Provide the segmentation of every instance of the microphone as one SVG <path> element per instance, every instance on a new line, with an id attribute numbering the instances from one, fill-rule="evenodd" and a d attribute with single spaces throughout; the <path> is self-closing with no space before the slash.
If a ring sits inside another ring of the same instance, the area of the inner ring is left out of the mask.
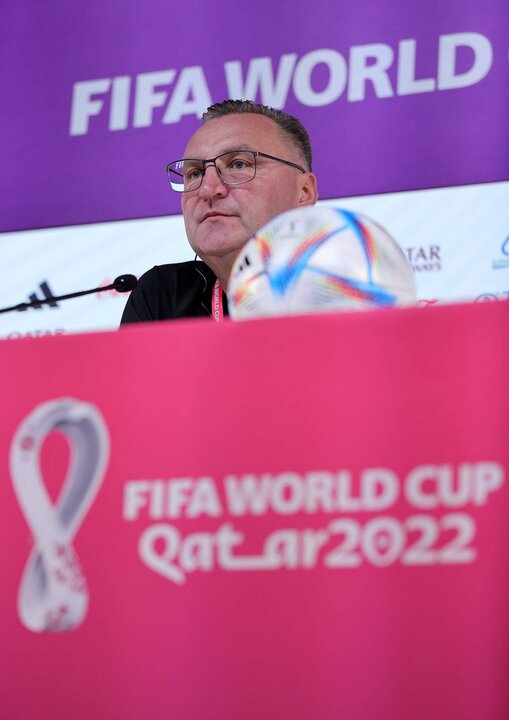
<path id="1" fill-rule="evenodd" d="M 132 291 L 136 286 L 138 281 L 135 275 L 130 274 L 126 274 L 117 277 L 113 282 L 111 286 L 102 289 L 113 289 L 120 293 Z"/>
<path id="2" fill-rule="evenodd" d="M 51 296 L 41 300 L 36 300 L 29 302 L 20 303 L 16 305 L 0 309 L 0 314 L 13 311 L 24 311 L 30 308 L 38 308 L 43 305 L 57 302 L 94 293 L 113 289 L 119 292 L 128 292 L 132 290 L 136 287 L 138 280 L 133 274 L 126 274 L 117 277 L 112 283 L 106 286 L 97 287 L 92 289 L 70 293 L 59 296 Z"/>

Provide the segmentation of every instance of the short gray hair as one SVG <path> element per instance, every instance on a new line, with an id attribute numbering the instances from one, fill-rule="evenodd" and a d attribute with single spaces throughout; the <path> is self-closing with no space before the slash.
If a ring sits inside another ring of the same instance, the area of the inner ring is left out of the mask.
<path id="1" fill-rule="evenodd" d="M 258 114 L 269 118 L 275 122 L 281 129 L 292 141 L 305 161 L 309 172 L 312 168 L 312 152 L 310 139 L 307 130 L 299 120 L 284 111 L 278 110 L 262 104 L 255 103 L 249 100 L 237 100 L 229 99 L 212 105 L 202 114 L 202 122 L 206 123 L 214 119 L 226 116 L 232 114 Z"/>

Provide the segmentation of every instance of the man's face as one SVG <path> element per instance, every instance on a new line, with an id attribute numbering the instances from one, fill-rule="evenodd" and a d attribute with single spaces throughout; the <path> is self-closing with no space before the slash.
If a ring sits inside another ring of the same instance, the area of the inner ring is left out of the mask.
<path id="1" fill-rule="evenodd" d="M 302 173 L 297 169 L 272 160 L 256 157 L 256 177 L 251 181 L 238 186 L 224 185 L 213 166 L 208 164 L 200 189 L 182 194 L 182 207 L 188 239 L 193 250 L 205 261 L 209 258 L 224 258 L 236 254 L 261 226 L 280 213 L 299 206 L 313 204 L 316 200 L 316 188 L 314 176 L 309 173 Z M 264 116 L 253 114 L 232 114 L 206 122 L 192 137 L 185 150 L 185 157 L 203 159 L 213 158 L 228 151 L 241 149 L 259 151 L 302 165 L 303 161 L 290 139 L 286 137 L 274 121 Z"/>

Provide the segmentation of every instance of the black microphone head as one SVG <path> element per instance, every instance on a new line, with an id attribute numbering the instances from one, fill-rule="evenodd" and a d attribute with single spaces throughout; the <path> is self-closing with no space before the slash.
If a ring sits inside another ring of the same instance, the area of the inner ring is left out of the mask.
<path id="1" fill-rule="evenodd" d="M 134 289 L 138 282 L 137 278 L 131 274 L 126 274 L 117 277 L 113 283 L 113 288 L 118 292 L 128 292 Z"/>

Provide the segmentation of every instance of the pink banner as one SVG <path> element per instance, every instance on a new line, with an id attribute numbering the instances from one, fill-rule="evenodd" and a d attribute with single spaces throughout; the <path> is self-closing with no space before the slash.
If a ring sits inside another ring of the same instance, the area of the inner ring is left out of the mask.
<path id="1" fill-rule="evenodd" d="M 419 719 L 500 719 L 509 717 L 508 670 L 509 543 L 507 470 L 509 466 L 509 302 L 233 323 L 183 322 L 125 328 L 122 332 L 1 342 L 0 355 L 2 377 L 0 535 L 3 553 L 1 593 L 0 700 L 8 718 L 222 718 Z"/>

